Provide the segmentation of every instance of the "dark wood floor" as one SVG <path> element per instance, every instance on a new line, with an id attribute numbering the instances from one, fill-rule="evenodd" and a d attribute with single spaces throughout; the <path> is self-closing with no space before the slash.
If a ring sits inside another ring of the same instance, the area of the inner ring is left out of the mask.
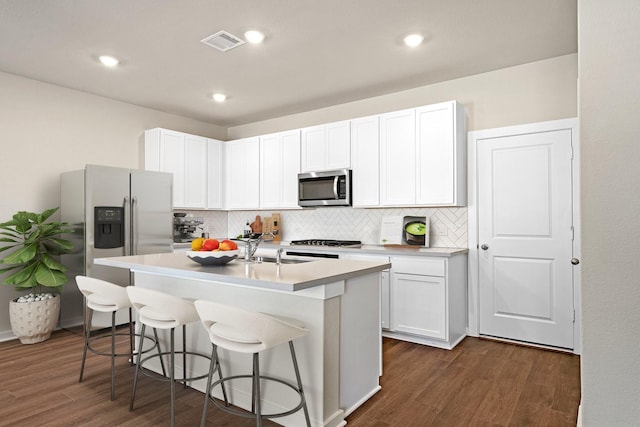
<path id="1" fill-rule="evenodd" d="M 372 426 L 548 426 L 559 427 L 576 425 L 580 393 L 579 356 L 468 337 L 453 350 L 449 351 L 393 340 L 385 340 L 383 346 L 384 363 L 381 381 L 382 390 L 348 418 L 348 425 L 353 427 Z"/>
<path id="2" fill-rule="evenodd" d="M 467 338 L 456 349 L 449 351 L 388 339 L 384 341 L 384 372 L 381 391 L 347 418 L 348 425 L 353 427 L 372 426 L 575 426 L 580 395 L 579 360 L 576 356 L 472 338 Z M 141 376 L 135 411 L 129 412 L 128 405 L 133 370 L 123 357 L 117 362 L 117 400 L 109 401 L 109 362 L 105 357 L 88 356 L 84 383 L 77 383 L 83 339 L 78 333 L 63 330 L 55 332 L 49 341 L 32 345 L 21 345 L 18 341 L 0 342 L 0 426 L 127 426 L 136 427 L 168 425 L 169 407 L 169 389 L 167 385 Z M 198 426 L 204 396 L 195 390 L 177 387 L 177 426 Z M 209 404 L 208 426 L 252 426 L 252 421 L 222 413 Z"/>

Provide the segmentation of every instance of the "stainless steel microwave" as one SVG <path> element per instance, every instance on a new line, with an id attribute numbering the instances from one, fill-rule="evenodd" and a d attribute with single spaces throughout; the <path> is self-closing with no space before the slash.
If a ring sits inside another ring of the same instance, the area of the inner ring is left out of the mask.
<path id="1" fill-rule="evenodd" d="M 337 170 L 323 171 L 302 173 L 298 174 L 298 201 L 300 206 L 305 207 L 330 206 L 351 206 L 351 169 L 339 169 Z"/>

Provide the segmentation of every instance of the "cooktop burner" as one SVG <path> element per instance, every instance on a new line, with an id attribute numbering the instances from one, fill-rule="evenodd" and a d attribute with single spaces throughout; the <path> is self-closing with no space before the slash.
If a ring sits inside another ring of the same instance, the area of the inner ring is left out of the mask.
<path id="1" fill-rule="evenodd" d="M 302 245 L 321 246 L 344 247 L 352 247 L 361 245 L 361 241 L 342 240 L 322 239 L 307 239 L 303 240 L 295 240 L 290 242 L 291 245 Z"/>

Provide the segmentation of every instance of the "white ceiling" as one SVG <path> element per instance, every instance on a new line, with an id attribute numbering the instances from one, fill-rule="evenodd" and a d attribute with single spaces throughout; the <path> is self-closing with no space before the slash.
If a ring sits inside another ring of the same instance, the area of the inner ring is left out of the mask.
<path id="1" fill-rule="evenodd" d="M 577 52 L 577 0 L 48 0 L 0 0 L 0 70 L 38 80 L 229 127 L 320 108 L 525 63 Z M 262 29 L 268 36 L 262 45 L 246 44 L 224 53 L 203 44 L 200 40 L 222 29 L 242 38 L 246 29 Z M 410 49 L 402 45 L 402 37 L 410 32 L 422 32 L 426 38 L 422 46 Z M 123 61 L 116 69 L 107 69 L 98 63 L 97 56 L 110 53 Z M 227 103 L 219 104 L 211 100 L 211 94 L 218 91 L 228 94 Z"/>

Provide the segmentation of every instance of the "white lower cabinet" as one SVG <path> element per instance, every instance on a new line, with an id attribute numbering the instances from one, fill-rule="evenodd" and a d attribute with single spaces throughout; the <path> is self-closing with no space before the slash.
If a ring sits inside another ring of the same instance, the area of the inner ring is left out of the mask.
<path id="1" fill-rule="evenodd" d="M 447 323 L 445 306 L 446 302 L 445 282 L 444 277 L 426 276 L 393 272 L 393 316 L 390 330 L 445 340 L 447 335 L 446 330 Z"/>
<path id="2" fill-rule="evenodd" d="M 420 257 L 391 257 L 390 304 L 390 321 L 389 330 L 385 335 L 393 338 L 451 349 L 466 336 L 467 317 L 466 266 L 466 255 L 459 255 L 448 258 Z"/>

